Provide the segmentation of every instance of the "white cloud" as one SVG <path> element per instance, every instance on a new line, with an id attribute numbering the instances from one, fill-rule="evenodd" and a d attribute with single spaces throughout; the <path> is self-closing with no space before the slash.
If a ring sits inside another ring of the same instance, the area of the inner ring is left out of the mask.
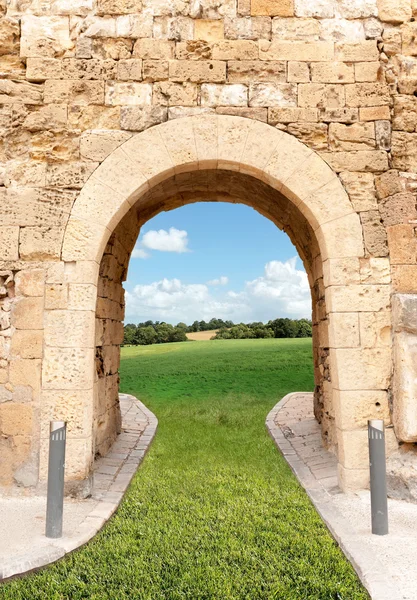
<path id="1" fill-rule="evenodd" d="M 208 320 L 214 317 L 232 320 L 236 322 L 261 321 L 287 316 L 292 318 L 311 317 L 311 298 L 307 276 L 304 271 L 296 268 L 296 257 L 284 262 L 271 260 L 265 266 L 263 275 L 251 281 L 246 282 L 242 290 L 222 291 L 220 281 L 213 290 L 208 287 L 214 283 L 202 284 L 184 284 L 178 279 L 165 279 L 146 285 L 138 285 L 130 292 L 126 291 L 126 315 L 129 320 L 143 320 L 147 318 L 175 323 L 182 321 L 189 323 L 195 320 Z"/>
<path id="2" fill-rule="evenodd" d="M 140 244 L 148 249 L 169 252 L 175 252 L 180 253 L 189 252 L 188 245 L 188 235 L 186 230 L 179 230 L 173 227 L 172 227 L 167 231 L 161 228 L 159 231 L 151 230 L 145 233 Z"/>
<path id="3" fill-rule="evenodd" d="M 148 252 L 147 252 L 141 248 L 134 248 L 134 249 L 132 252 L 132 257 L 134 258 L 138 258 L 145 259 L 149 257 L 150 256 Z"/>
<path id="4" fill-rule="evenodd" d="M 207 285 L 216 286 L 223 286 L 228 284 L 229 280 L 229 278 L 225 276 L 224 276 L 219 277 L 219 278 L 211 280 L 207 282 Z"/>

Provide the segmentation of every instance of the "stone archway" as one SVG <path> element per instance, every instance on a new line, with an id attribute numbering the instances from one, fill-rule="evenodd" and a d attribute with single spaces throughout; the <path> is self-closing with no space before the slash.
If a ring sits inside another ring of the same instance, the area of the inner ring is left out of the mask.
<path id="1" fill-rule="evenodd" d="M 62 311 L 45 310 L 45 341 L 42 374 L 43 390 L 54 391 L 63 412 L 77 411 L 80 424 L 69 435 L 68 470 L 74 481 L 88 477 L 94 451 L 105 451 L 117 433 L 118 417 L 116 376 L 122 317 L 120 293 L 123 272 L 141 225 L 153 215 L 195 200 L 224 200 L 248 203 L 288 232 L 304 261 L 312 290 L 313 305 L 316 391 L 316 413 L 321 420 L 326 440 L 338 455 L 340 483 L 344 489 L 363 487 L 367 482 L 366 418 L 388 412 L 387 390 L 391 374 L 391 350 L 389 346 L 372 347 L 358 335 L 363 311 L 369 331 L 376 331 L 375 315 L 382 311 L 389 316 L 390 288 L 383 273 L 365 258 L 361 223 L 338 177 L 320 156 L 293 137 L 266 124 L 239 117 L 208 115 L 170 121 L 131 137 L 110 154 L 92 174 L 74 203 L 64 236 L 61 257 L 69 284 L 70 308 Z M 101 348 L 100 362 L 111 365 L 108 374 L 105 366 L 97 378 L 94 362 L 96 348 Z M 45 453 L 41 453 L 41 478 L 46 471 Z"/>

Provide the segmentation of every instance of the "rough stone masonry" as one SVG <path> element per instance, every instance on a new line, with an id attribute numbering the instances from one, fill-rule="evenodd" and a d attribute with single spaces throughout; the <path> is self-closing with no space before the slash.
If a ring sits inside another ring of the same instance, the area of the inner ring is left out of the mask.
<path id="1" fill-rule="evenodd" d="M 123 338 L 124 298 L 122 284 L 139 229 L 154 214 L 197 200 L 222 200 L 248 203 L 285 230 L 296 245 L 310 279 L 314 328 L 315 414 L 322 427 L 323 443 L 338 456 L 340 485 L 346 490 L 368 486 L 366 419 L 380 417 L 386 421 L 390 494 L 417 501 L 417 21 L 417 0 L 0 0 L 0 484 L 4 493 L 28 493 L 45 489 L 49 421 L 54 418 L 68 420 L 67 492 L 87 494 L 93 456 L 106 454 L 121 427 L 118 399 L 119 348 Z"/>

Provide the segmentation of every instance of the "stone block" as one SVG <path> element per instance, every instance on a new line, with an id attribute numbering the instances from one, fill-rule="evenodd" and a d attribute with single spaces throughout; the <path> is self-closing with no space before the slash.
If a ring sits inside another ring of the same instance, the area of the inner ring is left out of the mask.
<path id="1" fill-rule="evenodd" d="M 378 0 L 377 2 L 379 18 L 383 21 L 396 24 L 408 21 L 412 17 L 411 0 Z"/>
<path id="2" fill-rule="evenodd" d="M 245 61 L 238 60 L 234 61 L 228 61 L 228 83 L 249 83 L 255 81 L 259 82 L 266 81 L 272 81 L 276 83 L 284 83 L 286 80 L 286 63 L 277 61 L 259 61 L 261 60 Z"/>
<path id="3" fill-rule="evenodd" d="M 249 106 L 258 107 L 267 107 L 272 105 L 285 107 L 286 106 L 297 106 L 297 86 L 294 84 L 284 84 L 268 83 L 254 83 L 249 85 Z"/>
<path id="4" fill-rule="evenodd" d="M 19 260 L 19 226 L 5 226 L 0 228 L 0 254 L 1 260 Z"/>
<path id="5" fill-rule="evenodd" d="M 0 80 L 0 105 L 7 104 L 15 104 L 17 101 L 29 105 L 38 105 L 42 104 L 42 96 L 43 90 L 41 85 L 27 82 L 25 81 L 20 81 Z"/>
<path id="6" fill-rule="evenodd" d="M 410 132 L 415 132 L 417 123 L 417 98 L 413 96 L 402 95 L 394 97 L 394 114 L 392 124 L 394 130 L 400 130 Z"/>
<path id="7" fill-rule="evenodd" d="M 257 60 L 259 55 L 258 45 L 255 41 L 247 40 L 225 40 L 214 43 L 212 53 L 213 60 Z"/>
<path id="8" fill-rule="evenodd" d="M 80 141 L 80 157 L 97 162 L 101 162 L 118 147 L 124 142 L 131 137 L 130 133 L 120 131 L 104 130 L 86 132 L 82 135 Z"/>
<path id="9" fill-rule="evenodd" d="M 31 359 L 15 358 L 10 361 L 9 372 L 9 381 L 12 386 L 20 386 L 29 387 L 33 390 L 36 400 L 38 400 L 38 395 L 40 390 L 41 380 L 41 359 Z"/>
<path id="10" fill-rule="evenodd" d="M 60 104 L 63 103 L 68 104 L 79 105 L 104 104 L 104 82 L 100 81 L 80 80 L 82 81 L 72 80 L 48 80 L 45 82 L 44 97 L 44 103 Z"/>
<path id="11" fill-rule="evenodd" d="M 355 123 L 350 125 L 346 125 L 337 123 L 331 123 L 329 127 L 329 138 L 330 148 L 336 150 L 350 151 L 357 150 L 366 150 L 370 148 L 375 148 L 375 127 L 374 123 L 370 122 L 368 123 Z"/>
<path id="12" fill-rule="evenodd" d="M 42 82 L 48 79 L 59 79 L 63 76 L 62 60 L 54 58 L 43 58 L 40 57 L 36 58 L 28 58 L 26 62 L 26 80 L 33 82 Z"/>
<path id="13" fill-rule="evenodd" d="M 323 262 L 323 270 L 324 284 L 326 287 L 331 286 L 356 284 L 360 283 L 359 267 L 360 263 L 358 258 L 352 257 L 348 258 L 328 259 Z"/>
<path id="14" fill-rule="evenodd" d="M 391 283 L 390 262 L 389 258 L 385 257 L 378 257 L 372 256 L 370 257 L 360 258 L 360 281 L 364 284 L 387 284 Z"/>
<path id="15" fill-rule="evenodd" d="M 333 18 L 334 14 L 334 0 L 315 0 L 314 3 L 309 0 L 295 0 L 295 15 L 298 17 Z"/>
<path id="16" fill-rule="evenodd" d="M 81 284 L 73 283 L 69 285 L 68 302 L 68 309 L 73 310 L 80 310 L 95 311 L 97 295 L 97 289 L 95 285 L 91 284 Z"/>
<path id="17" fill-rule="evenodd" d="M 41 227 L 25 227 L 21 229 L 19 241 L 19 254 L 21 259 L 26 260 L 38 260 L 59 259 L 61 250 L 63 235 L 63 231 L 62 227 Z"/>
<path id="18" fill-rule="evenodd" d="M 133 13 L 139 13 L 142 8 L 142 4 L 140 0 L 98 0 L 97 5 L 97 14 L 102 15 L 117 15 Z"/>
<path id="19" fill-rule="evenodd" d="M 408 171 L 417 172 L 417 134 L 413 133 L 394 131 L 392 134 L 392 168 L 404 171 Z"/>
<path id="20" fill-rule="evenodd" d="M 123 81 L 142 81 L 142 67 L 143 63 L 142 59 L 126 59 L 118 62 L 117 69 L 117 79 Z"/>
<path id="21" fill-rule="evenodd" d="M 222 61 L 195 61 L 189 60 L 179 61 L 173 60 L 169 62 L 169 76 L 172 81 L 182 82 L 209 83 L 220 83 L 226 81 L 226 62 Z"/>
<path id="22" fill-rule="evenodd" d="M 311 68 L 311 81 L 321 83 L 353 83 L 355 80 L 353 65 L 335 61 L 334 62 L 312 63 Z"/>
<path id="23" fill-rule="evenodd" d="M 170 39 L 175 41 L 194 40 L 194 19 L 187 17 L 176 16 L 174 17 L 157 17 L 154 19 L 153 32 L 153 36 L 157 39 Z"/>
<path id="24" fill-rule="evenodd" d="M 50 284 L 47 284 L 45 290 L 45 309 L 48 310 L 63 309 L 67 308 L 68 302 L 68 285 L 60 283 L 54 283 Z"/>
<path id="25" fill-rule="evenodd" d="M 162 106 L 196 106 L 197 104 L 198 92 L 196 83 L 177 83 L 165 81 L 154 84 L 153 93 L 153 98 L 154 104 Z"/>
<path id="26" fill-rule="evenodd" d="M 133 105 L 144 106 L 152 104 L 152 85 L 148 83 L 124 82 L 109 82 L 106 84 L 105 99 L 105 104 L 110 106 L 125 105 Z"/>
<path id="27" fill-rule="evenodd" d="M 340 390 L 387 390 L 390 384 L 392 361 L 391 352 L 391 348 L 383 347 L 375 348 L 335 348 L 330 351 L 331 360 L 332 380 L 336 388 Z"/>
<path id="28" fill-rule="evenodd" d="M 376 150 L 371 150 L 367 151 L 344 152 L 335 152 L 329 153 L 323 152 L 321 155 L 331 167 L 338 173 L 346 170 L 356 172 L 360 171 L 367 172 L 380 172 L 388 169 L 388 157 L 386 151 Z"/>
<path id="29" fill-rule="evenodd" d="M 358 313 L 347 313 L 331 313 L 329 316 L 329 347 L 334 348 L 340 347 L 343 348 L 354 348 L 360 346 L 359 327 L 359 317 Z"/>
<path id="30" fill-rule="evenodd" d="M 361 469 L 352 469 L 346 468 L 338 462 L 338 482 L 340 487 L 342 491 L 346 493 L 363 489 L 369 489 L 369 467 Z"/>
<path id="31" fill-rule="evenodd" d="M 340 0 L 337 4 L 338 11 L 343 18 L 347 19 L 351 19 L 368 18 L 376 16 L 378 14 L 377 7 L 377 0 Z"/>
<path id="32" fill-rule="evenodd" d="M 389 106 L 376 106 L 372 107 L 361 107 L 359 110 L 359 121 L 372 121 L 381 120 L 381 119 L 385 120 L 390 118 L 390 110 Z"/>
<path id="33" fill-rule="evenodd" d="M 374 180 L 374 175 L 370 173 L 341 171 L 340 177 L 352 203 L 353 208 L 357 212 L 361 212 L 378 209 Z"/>
<path id="34" fill-rule="evenodd" d="M 308 146 L 316 150 L 326 150 L 328 147 L 328 129 L 326 124 L 322 123 L 290 123 L 287 128 L 288 133 L 295 136 Z"/>
<path id="35" fill-rule="evenodd" d="M 51 310 L 45 313 L 45 326 L 44 333 L 46 346 L 51 346 L 57 348 L 94 348 L 94 342 L 95 313 L 92 311 Z"/>
<path id="36" fill-rule="evenodd" d="M 223 85 L 215 84 L 203 84 L 201 87 L 201 105 L 210 107 L 223 106 L 247 106 L 248 102 L 248 90 L 247 86 L 240 84 L 227 84 Z"/>
<path id="37" fill-rule="evenodd" d="M 386 231 L 382 222 L 380 212 L 377 210 L 372 210 L 370 211 L 362 212 L 360 215 L 362 225 L 366 252 L 373 256 L 383 257 L 388 255 L 388 251 Z"/>
<path id="38" fill-rule="evenodd" d="M 326 107 L 332 109 L 337 109 L 345 106 L 345 86 L 334 84 L 307 83 L 298 85 L 298 105 L 301 107 L 312 107 L 321 108 Z"/>
<path id="39" fill-rule="evenodd" d="M 292 41 L 274 41 L 270 42 L 266 40 L 259 40 L 259 58 L 263 60 L 289 60 L 313 62 L 326 61 L 330 61 L 334 59 L 334 44 L 329 42 L 314 42 Z"/>
<path id="40" fill-rule="evenodd" d="M 29 14 L 22 15 L 21 25 L 20 54 L 21 58 L 36 57 L 51 57 L 60 56 L 65 52 L 73 48 L 73 42 L 70 37 L 69 16 L 37 16 Z"/>
<path id="41" fill-rule="evenodd" d="M 70 129 L 72 129 L 84 131 L 88 129 L 119 129 L 120 111 L 120 107 L 107 107 L 94 105 L 90 106 L 78 106 L 68 106 L 68 125 Z"/>
<path id="42" fill-rule="evenodd" d="M 267 122 L 267 108 L 258 108 L 236 107 L 217 107 L 215 110 L 216 113 L 222 115 L 240 116 L 246 118 L 252 119 L 259 120 L 263 122 Z"/>
<path id="43" fill-rule="evenodd" d="M 335 414 L 336 426 L 340 429 L 345 431 L 363 429 L 367 429 L 367 421 L 370 419 L 383 419 L 386 426 L 390 425 L 391 420 L 387 392 L 382 390 L 365 390 L 345 391 L 333 390 L 333 399 L 335 410 Z"/>
<path id="44" fill-rule="evenodd" d="M 205 41 L 199 40 L 188 40 L 190 41 L 178 42 L 175 47 L 175 58 L 182 60 L 206 60 L 212 58 L 212 52 L 213 44 Z"/>
<path id="45" fill-rule="evenodd" d="M 259 16 L 286 17 L 290 17 L 294 15 L 294 0 L 251 0 L 250 5 L 250 14 L 254 16 Z"/>
<path id="46" fill-rule="evenodd" d="M 61 348 L 45 347 L 42 368 L 42 381 L 43 389 L 47 390 L 51 389 L 56 390 L 89 390 L 93 388 L 94 370 L 94 353 L 93 349 L 79 348 Z"/>
<path id="47" fill-rule="evenodd" d="M 301 121 L 302 122 L 317 122 L 319 114 L 316 108 L 285 107 L 270 107 L 268 110 L 268 123 L 275 125 L 278 123 L 293 123 Z"/>
<path id="48" fill-rule="evenodd" d="M 97 167 L 99 163 L 85 162 L 68 162 L 70 163 L 48 165 L 48 168 L 46 176 L 46 183 L 48 186 L 68 188 L 77 189 L 75 188 L 81 189 L 88 178 Z"/>
<path id="49" fill-rule="evenodd" d="M 133 50 L 133 56 L 144 59 L 159 60 L 166 60 L 174 58 L 175 44 L 173 41 L 154 39 L 138 39 L 135 44 Z"/>
<path id="50" fill-rule="evenodd" d="M 394 394 L 393 411 L 392 417 L 396 435 L 400 441 L 413 443 L 417 442 L 417 340 L 417 334 L 403 331 L 395 333 L 393 350 L 394 358 L 393 390 Z"/>
<path id="51" fill-rule="evenodd" d="M 390 285 L 351 285 L 347 288 L 335 285 L 326 289 L 326 301 L 329 312 L 356 312 L 367 311 L 376 312 L 389 309 L 390 305 Z"/>
<path id="52" fill-rule="evenodd" d="M 42 358 L 43 346 L 43 330 L 16 330 L 13 335 L 11 341 L 11 356 L 15 358 L 30 359 L 38 359 Z"/>
<path id="53" fill-rule="evenodd" d="M 44 390 L 41 394 L 41 436 L 44 440 L 49 438 L 49 422 L 53 420 L 63 420 L 67 422 L 67 433 L 70 438 L 88 436 L 91 430 L 91 424 L 93 416 L 93 407 L 84 391 Z"/>
<path id="54" fill-rule="evenodd" d="M 168 61 L 163 61 L 143 60 L 143 81 L 162 81 L 168 79 L 168 71 L 169 65 Z"/>
<path id="55" fill-rule="evenodd" d="M 376 191 L 379 199 L 384 199 L 388 197 L 404 191 L 403 185 L 398 173 L 396 170 L 389 170 L 379 175 L 375 176 Z"/>
<path id="56" fill-rule="evenodd" d="M 392 281 L 393 291 L 396 293 L 408 293 L 413 294 L 417 293 L 417 265 L 392 265 Z"/>
<path id="57" fill-rule="evenodd" d="M 391 343 L 391 316 L 390 311 L 382 311 L 377 313 L 371 312 L 367 312 L 359 313 L 360 329 L 360 343 L 362 348 L 389 347 Z"/>
<path id="58" fill-rule="evenodd" d="M 336 44 L 335 52 L 336 54 L 336 59 L 343 62 L 370 62 L 379 60 L 379 54 L 376 40 L 364 40 L 364 41 L 352 43 L 341 42 Z"/>
<path id="59" fill-rule="evenodd" d="M 43 297 L 44 293 L 45 277 L 45 270 L 41 269 L 34 269 L 32 270 L 23 270 L 18 272 L 15 277 L 15 292 L 17 296 Z"/>
<path id="60" fill-rule="evenodd" d="M 203 40 L 211 42 L 224 39 L 224 22 L 220 20 L 204 19 L 196 19 L 194 23 L 194 36 L 196 40 Z"/>
<path id="61" fill-rule="evenodd" d="M 288 82 L 293 83 L 304 83 L 310 81 L 310 70 L 308 64 L 303 62 L 293 61 L 288 61 Z"/>
<path id="62" fill-rule="evenodd" d="M 407 223 L 411 220 L 415 220 L 417 216 L 415 196 L 412 192 L 401 192 L 380 200 L 379 209 L 384 223 L 386 227 L 403 223 Z"/>
<path id="63" fill-rule="evenodd" d="M 355 82 L 375 82 L 383 78 L 382 69 L 380 63 L 375 61 L 376 62 L 359 62 L 355 63 L 354 67 L 355 73 Z"/>
<path id="64" fill-rule="evenodd" d="M 415 264 L 417 261 L 417 236 L 416 225 L 405 223 L 387 227 L 388 246 L 389 248 L 391 264 Z"/>
<path id="65" fill-rule="evenodd" d="M 389 88 L 385 84 L 379 83 L 358 83 L 354 84 L 348 84 L 346 87 L 346 105 L 349 107 L 365 107 L 380 106 L 385 104 L 388 105 L 391 103 L 391 98 Z"/>
<path id="66" fill-rule="evenodd" d="M 272 21 L 272 39 L 277 41 L 281 40 L 302 41 L 318 41 L 321 33 L 320 21 L 312 18 L 274 18 Z"/>
<path id="67" fill-rule="evenodd" d="M 43 315 L 44 301 L 43 297 L 24 297 L 16 302 L 12 311 L 12 325 L 17 329 L 31 330 L 34 329 L 36 330 L 43 329 Z"/>
<path id="68" fill-rule="evenodd" d="M 225 37 L 228 39 L 249 39 L 253 40 L 266 39 L 271 39 L 271 19 L 266 16 L 251 17 L 247 16 L 241 18 L 237 17 L 225 18 L 224 23 L 224 27 Z"/>
<path id="69" fill-rule="evenodd" d="M 142 107 L 130 106 L 122 107 L 120 124 L 121 128 L 131 131 L 142 131 L 167 120 L 167 108 L 163 106 L 154 105 L 147 107 Z"/>
<path id="70" fill-rule="evenodd" d="M 0 430 L 3 436 L 29 436 L 33 434 L 33 410 L 31 406 L 27 404 L 11 403 L 0 404 Z"/>

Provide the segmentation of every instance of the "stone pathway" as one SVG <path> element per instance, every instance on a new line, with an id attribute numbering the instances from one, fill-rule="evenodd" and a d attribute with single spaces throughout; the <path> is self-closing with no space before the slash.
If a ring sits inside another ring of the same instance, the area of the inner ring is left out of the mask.
<path id="1" fill-rule="evenodd" d="M 144 457 L 156 432 L 157 419 L 144 405 L 133 396 L 120 393 L 120 402 L 122 417 L 122 431 L 106 457 L 98 459 L 94 465 L 93 492 L 91 498 L 80 500 L 66 498 L 64 504 L 64 516 L 63 537 L 57 540 L 47 539 L 44 534 L 45 526 L 46 497 L 22 497 L 0 498 L 0 579 L 5 579 L 51 563 L 61 558 L 67 553 L 85 544 L 99 531 L 116 510 L 132 478 Z"/>
<path id="2" fill-rule="evenodd" d="M 389 520 L 389 536 L 372 536 L 370 529 L 370 502 L 369 491 L 346 494 L 342 493 L 337 484 L 337 459 L 322 446 L 320 428 L 313 415 L 313 395 L 309 393 L 292 393 L 282 399 L 267 416 L 266 425 L 273 439 L 337 542 L 354 567 L 373 600 L 415 600 L 417 587 L 417 538 L 414 533 L 417 522 L 417 505 L 395 500 L 388 500 Z"/>

